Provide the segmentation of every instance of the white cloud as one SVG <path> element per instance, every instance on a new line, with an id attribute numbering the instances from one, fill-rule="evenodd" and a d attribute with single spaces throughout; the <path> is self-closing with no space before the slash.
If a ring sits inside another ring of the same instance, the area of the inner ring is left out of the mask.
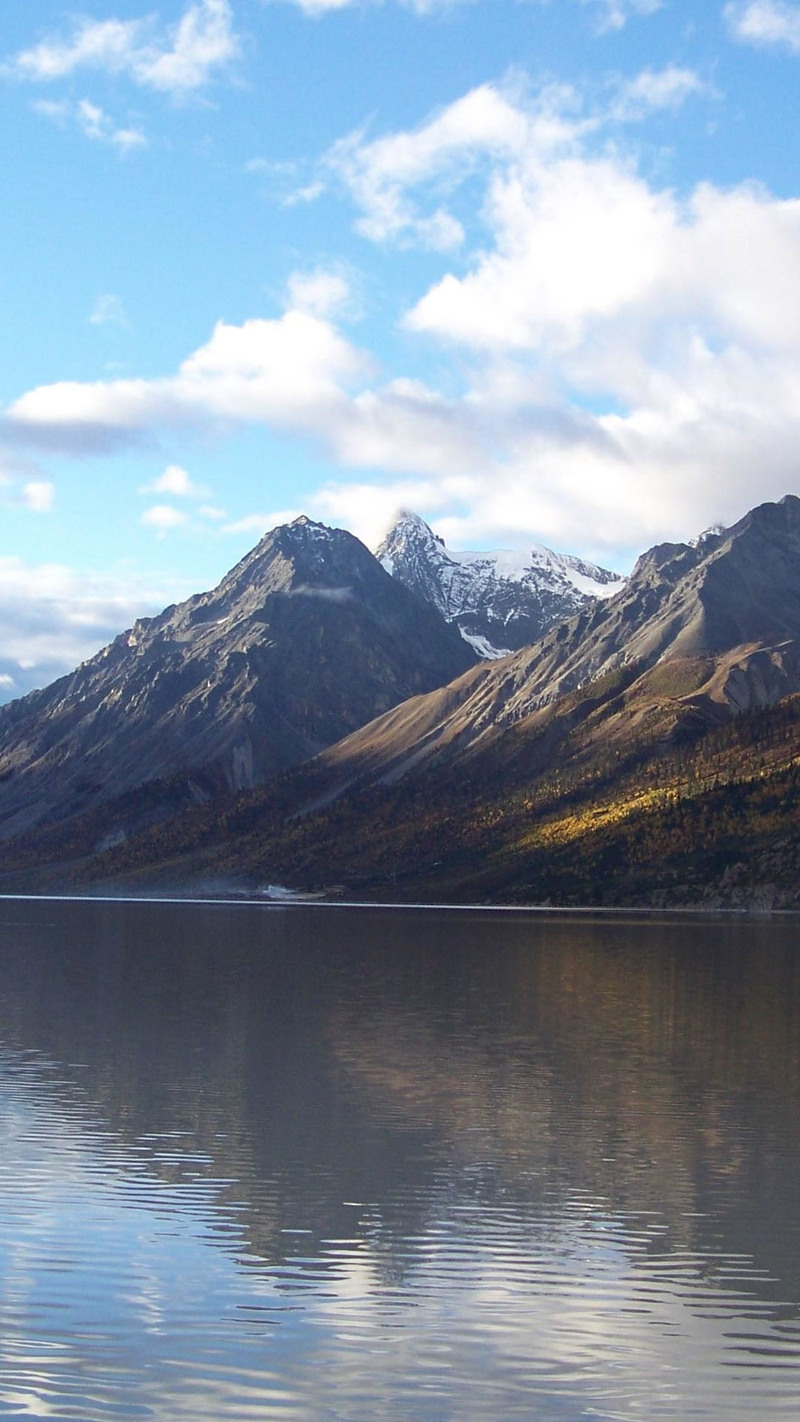
<path id="1" fill-rule="evenodd" d="M 694 70 L 673 65 L 661 70 L 647 69 L 618 86 L 605 105 L 587 111 L 580 94 L 569 85 L 547 84 L 532 98 L 519 91 L 519 84 L 478 86 L 415 129 L 369 140 L 359 131 L 337 142 L 326 156 L 325 169 L 345 185 L 361 213 L 356 227 L 372 241 L 411 240 L 443 252 L 463 246 L 468 235 L 451 204 L 465 178 L 476 173 L 490 173 L 518 163 L 548 165 L 561 156 L 582 153 L 587 139 L 615 124 L 637 122 L 662 109 L 676 109 L 694 95 L 712 92 Z"/>
<path id="2" fill-rule="evenodd" d="M 54 502 L 55 488 L 52 482 L 42 477 L 37 469 L 27 461 L 16 460 L 5 456 L 0 461 L 0 508 L 17 508 L 29 512 L 41 514 L 50 512 Z"/>
<path id="3" fill-rule="evenodd" d="M 98 106 L 85 99 L 78 101 L 76 108 L 77 121 L 87 137 L 94 140 L 109 143 L 124 151 L 145 145 L 146 140 L 139 130 L 117 128 L 107 114 Z"/>
<path id="4" fill-rule="evenodd" d="M 17 55 L 6 69 L 22 80 L 43 83 L 62 79 L 87 68 L 126 76 L 136 84 L 180 97 L 207 84 L 216 72 L 233 62 L 239 51 L 229 0 L 199 0 L 188 7 L 178 24 L 159 34 L 152 18 L 128 20 L 79 20 L 68 38 L 50 38 Z"/>
<path id="5" fill-rule="evenodd" d="M 144 58 L 139 64 L 137 77 L 150 87 L 172 93 L 182 93 L 199 87 L 206 83 L 215 69 L 230 64 L 239 52 L 239 43 L 232 30 L 232 13 L 228 0 L 201 0 L 198 4 L 189 7 L 178 25 L 171 48 Z"/>
<path id="6" fill-rule="evenodd" d="M 193 482 L 185 469 L 175 464 L 170 464 L 164 469 L 163 473 L 139 492 L 146 493 L 154 493 L 167 494 L 173 497 L 187 498 L 194 500 L 207 498 L 208 490 L 203 486 L 197 485 Z"/>
<path id="7" fill-rule="evenodd" d="M 170 464 L 150 483 L 141 487 L 139 493 L 145 495 L 166 495 L 175 500 L 184 500 L 195 506 L 189 511 L 178 508 L 173 504 L 158 503 L 152 504 L 141 514 L 140 522 L 145 526 L 155 529 L 158 538 L 163 539 L 169 531 L 180 527 L 195 533 L 211 524 L 224 522 L 227 517 L 226 510 L 202 501 L 209 499 L 210 490 L 206 487 L 195 483 L 183 467 L 175 464 Z"/>
<path id="8" fill-rule="evenodd" d="M 53 483 L 46 480 L 34 480 L 24 483 L 21 487 L 19 493 L 19 502 L 30 511 L 38 513 L 46 513 L 51 511 L 54 502 L 55 490 Z"/>
<path id="9" fill-rule="evenodd" d="M 186 513 L 171 506 L 159 504 L 151 506 L 141 516 L 141 524 L 156 529 L 159 537 L 163 537 L 168 530 L 176 528 L 186 523 L 187 519 Z"/>
<path id="10" fill-rule="evenodd" d="M 42 41 L 33 48 L 19 53 L 11 63 L 17 76 L 32 82 L 48 82 L 69 76 L 80 68 L 95 68 L 114 73 L 130 70 L 138 51 L 138 43 L 144 29 L 144 21 L 138 20 L 124 22 L 116 20 L 96 21 L 85 19 L 76 24 L 71 38 L 66 40 L 52 39 Z"/>
<path id="11" fill-rule="evenodd" d="M 671 198 L 651 191 L 647 184 L 611 160 L 566 159 L 535 171 L 514 170 L 494 177 L 490 199 L 490 218 L 497 242 L 464 278 L 450 274 L 428 292 L 407 317 L 407 326 L 476 347 L 495 350 L 535 348 L 545 343 L 563 352 L 577 344 L 590 321 L 641 299 L 659 266 L 661 247 L 670 224 Z"/>
<path id="12" fill-rule="evenodd" d="M 747 185 L 727 192 L 702 184 L 685 204 L 668 192 L 659 192 L 613 159 L 568 159 L 545 168 L 496 176 L 490 199 L 495 246 L 477 259 L 465 277 L 448 276 L 429 291 L 407 316 L 410 327 L 488 351 L 526 350 L 563 361 L 580 349 L 596 361 L 595 345 L 617 332 L 630 348 L 625 370 L 652 371 L 652 341 L 669 331 L 673 358 L 703 333 L 710 348 L 741 342 L 747 348 L 797 349 L 800 291 L 790 277 L 800 258 L 800 201 L 779 201 Z M 646 392 L 619 370 L 612 378 L 619 398 L 632 399 Z M 603 379 L 613 375 L 604 361 Z"/>
<path id="13" fill-rule="evenodd" d="M 140 616 L 153 614 L 195 590 L 182 583 L 167 580 L 158 586 L 125 567 L 115 568 L 104 574 L 80 573 L 64 565 L 26 563 L 15 557 L 0 557 L 0 699 L 21 695 L 68 672 L 97 651 Z"/>
<path id="14" fill-rule="evenodd" d="M 738 40 L 760 46 L 774 45 L 787 48 L 794 54 L 800 54 L 800 5 L 781 0 L 746 0 L 740 2 L 725 5 L 724 13 L 732 34 Z"/>
<path id="15" fill-rule="evenodd" d="M 288 288 L 290 306 L 296 309 L 324 319 L 346 313 L 351 303 L 350 284 L 341 272 L 319 268 L 313 271 L 293 273 L 289 279 Z"/>
<path id="16" fill-rule="evenodd" d="M 357 482 L 328 483 L 308 505 L 312 514 L 337 525 L 343 524 L 356 533 L 369 548 L 376 548 L 400 510 L 410 508 L 433 520 L 449 504 L 469 500 L 475 481 L 456 475 L 444 478 L 391 478 L 379 483 Z M 485 537 L 485 530 L 481 530 L 480 538 Z M 436 530 L 440 532 L 440 518 Z"/>
<path id="17" fill-rule="evenodd" d="M 278 320 L 251 320 L 238 327 L 219 322 L 208 343 L 189 356 L 175 376 L 152 381 L 122 380 L 89 384 L 65 382 L 33 390 L 12 405 L 6 415 L 6 429 L 43 446 L 82 452 L 112 448 L 147 436 L 154 429 L 221 422 L 264 421 L 291 430 L 325 425 L 345 399 L 344 386 L 368 372 L 367 359 L 337 333 L 331 324 L 305 312 L 291 310 Z"/>
<path id="18" fill-rule="evenodd" d="M 795 456 L 800 432 L 800 200 L 780 200 L 753 185 L 726 190 L 703 184 L 687 197 L 655 187 L 604 137 L 612 112 L 585 120 L 568 90 L 533 102 L 483 87 L 413 131 L 348 146 L 357 212 L 374 220 L 374 237 L 418 229 L 432 207 L 457 198 L 460 181 L 484 182 L 481 231 L 465 231 L 465 254 L 407 312 L 408 340 L 448 352 L 442 388 L 407 376 L 384 375 L 336 329 L 331 315 L 344 291 L 326 272 L 294 277 L 295 306 L 278 319 L 218 325 L 208 342 L 163 379 L 60 384 L 29 391 L 5 413 L 7 435 L 78 454 L 100 450 L 175 428 L 256 421 L 321 442 L 344 472 L 316 494 L 307 511 L 342 520 L 369 538 L 400 503 L 421 509 L 453 540 L 507 542 L 530 536 L 588 553 L 629 550 L 739 516 L 749 505 L 799 487 Z M 695 88 L 682 71 L 647 72 L 627 87 L 641 105 L 676 102 Z"/>
<path id="19" fill-rule="evenodd" d="M 88 139 L 112 145 L 121 155 L 147 145 L 147 138 L 140 129 L 129 127 L 120 127 L 98 106 L 84 99 L 73 102 L 36 101 L 33 105 L 34 111 L 62 125 L 68 122 L 74 122 Z M 109 300 L 115 298 L 99 298 Z"/>
<path id="20" fill-rule="evenodd" d="M 573 91 L 557 85 L 542 91 L 535 106 L 526 109 L 494 86 L 487 83 L 469 92 L 418 129 L 366 142 L 361 132 L 339 141 L 327 156 L 327 167 L 344 182 L 363 214 L 357 225 L 362 234 L 377 242 L 405 234 L 435 249 L 445 251 L 459 246 L 465 237 L 461 224 L 439 201 L 470 172 L 489 163 L 509 161 L 522 153 L 539 152 L 543 157 L 575 142 L 586 125 L 569 112 Z M 423 214 L 411 199 L 413 189 L 433 187 L 436 208 Z"/>
<path id="21" fill-rule="evenodd" d="M 633 79 L 621 85 L 617 96 L 611 107 L 610 116 L 615 120 L 625 122 L 642 120 L 654 111 L 678 108 L 691 96 L 709 92 L 708 86 L 693 69 L 673 65 L 659 71 L 648 69 L 642 71 Z"/>

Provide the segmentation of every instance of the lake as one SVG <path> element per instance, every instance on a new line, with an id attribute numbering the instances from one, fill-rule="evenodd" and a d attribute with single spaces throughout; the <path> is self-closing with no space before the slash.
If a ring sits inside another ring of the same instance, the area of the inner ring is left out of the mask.
<path id="1" fill-rule="evenodd" d="M 800 921 L 791 917 L 735 918 L 0 900 L 0 1415 L 81 1419 L 248 1419 L 434 1422 L 602 1419 L 796 1419 L 800 1382 Z"/>

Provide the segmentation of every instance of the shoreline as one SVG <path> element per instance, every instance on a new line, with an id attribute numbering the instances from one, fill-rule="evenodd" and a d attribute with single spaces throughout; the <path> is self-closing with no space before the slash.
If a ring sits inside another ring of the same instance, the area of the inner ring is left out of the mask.
<path id="1" fill-rule="evenodd" d="M 800 918 L 800 909 L 751 907 L 704 907 L 700 905 L 661 907 L 633 906 L 596 906 L 488 904 L 463 902 L 450 903 L 304 898 L 275 898 L 254 894 L 209 895 L 87 894 L 24 893 L 0 894 L 0 902 L 40 902 L 178 906 L 263 908 L 273 910 L 301 909 L 380 910 L 447 913 L 514 914 L 545 916 L 613 917 L 672 918 L 694 917 L 700 920 L 721 919 L 749 919 Z"/>

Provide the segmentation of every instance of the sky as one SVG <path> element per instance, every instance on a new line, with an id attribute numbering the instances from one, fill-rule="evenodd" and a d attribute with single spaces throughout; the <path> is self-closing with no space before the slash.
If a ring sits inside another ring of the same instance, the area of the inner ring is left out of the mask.
<path id="1" fill-rule="evenodd" d="M 4 321 L 0 330 L 0 701 L 53 680 L 143 615 L 213 585 L 270 527 L 304 513 L 375 543 L 400 508 L 413 508 L 454 548 L 553 546 L 625 572 L 644 548 L 734 521 L 755 504 L 800 488 L 800 3 L 779 0 L 263 0 L 4 0 L 0 64 L 4 193 L 0 213 Z"/>

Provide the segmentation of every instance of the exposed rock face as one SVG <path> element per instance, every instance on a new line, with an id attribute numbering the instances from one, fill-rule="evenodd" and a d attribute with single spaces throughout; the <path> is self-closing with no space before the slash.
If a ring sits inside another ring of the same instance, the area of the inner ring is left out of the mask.
<path id="1" fill-rule="evenodd" d="M 800 499 L 790 494 L 778 503 L 760 505 L 731 528 L 701 538 L 695 545 L 667 544 L 652 548 L 639 559 L 626 585 L 610 600 L 589 605 L 567 621 L 551 628 L 537 643 L 496 664 L 481 664 L 453 683 L 360 729 L 325 756 L 347 782 L 358 768 L 382 782 L 398 779 L 428 759 L 454 758 L 503 727 L 514 725 L 595 679 L 624 671 L 627 687 L 641 680 L 640 706 L 666 699 L 704 706 L 722 716 L 769 705 L 800 688 Z"/>
<path id="2" fill-rule="evenodd" d="M 482 658 L 496 659 L 535 641 L 554 623 L 570 616 L 594 598 L 608 598 L 624 586 L 622 577 L 581 560 L 537 545 L 524 552 L 451 552 L 418 515 L 408 512 L 402 514 L 375 553 L 388 572 L 439 610 L 461 633 Z"/>
<path id="3" fill-rule="evenodd" d="M 447 682 L 476 662 L 475 654 L 435 610 L 387 575 L 369 551 L 350 534 L 302 519 L 270 532 L 213 590 L 138 623 L 69 676 L 0 709 L 0 837 L 8 838 L 45 821 L 77 814 L 158 777 L 179 777 L 199 800 L 220 791 L 247 789 L 317 752 L 402 700 Z"/>
<path id="4" fill-rule="evenodd" d="M 625 588 L 608 603 L 585 610 L 564 627 L 552 630 L 515 668 L 525 684 L 523 695 L 530 702 L 552 699 L 594 677 L 634 662 L 650 668 L 658 661 L 681 657 L 718 657 L 737 648 L 773 648 L 800 637 L 800 498 L 788 494 L 780 503 L 760 505 L 727 530 L 705 536 L 692 545 L 660 545 L 648 551 L 638 561 Z"/>

